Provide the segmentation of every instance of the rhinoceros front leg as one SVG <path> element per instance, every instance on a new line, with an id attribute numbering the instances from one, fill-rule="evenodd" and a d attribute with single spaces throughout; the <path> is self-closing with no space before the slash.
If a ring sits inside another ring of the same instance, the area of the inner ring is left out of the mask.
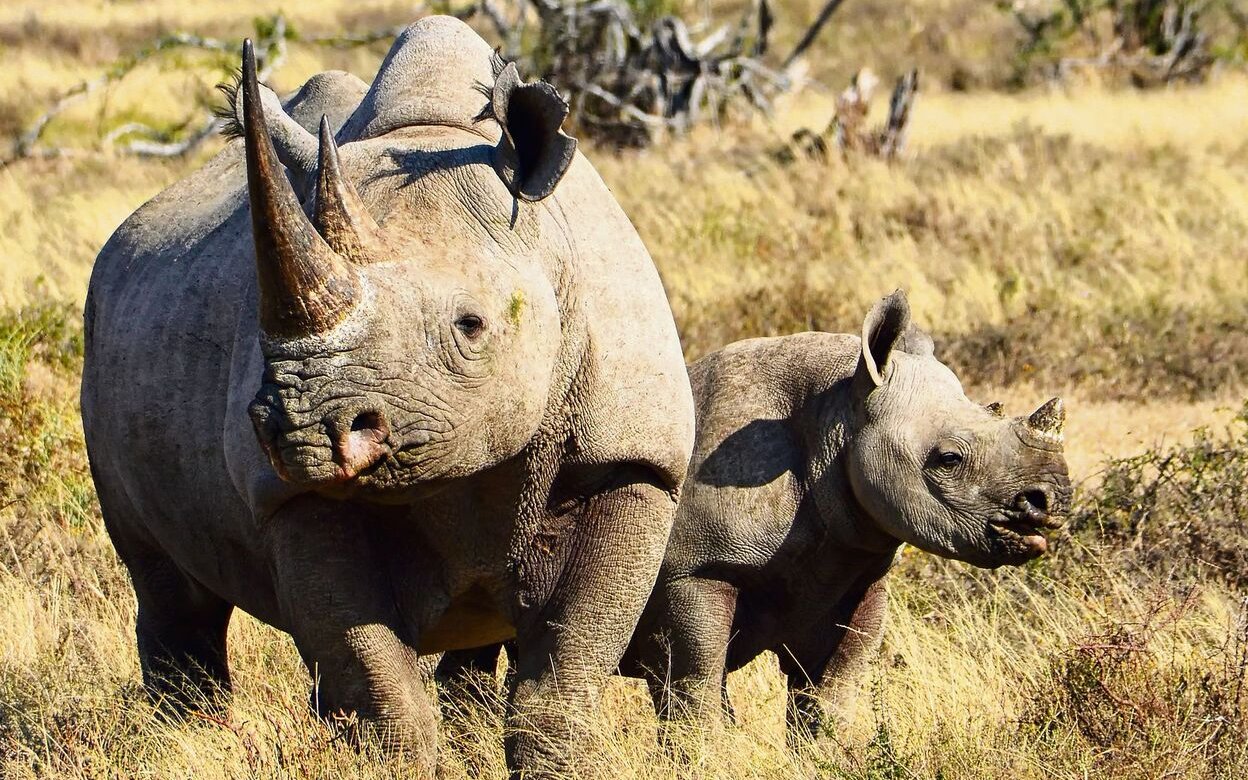
<path id="1" fill-rule="evenodd" d="M 361 736 L 378 741 L 386 750 L 407 756 L 415 765 L 415 777 L 432 777 L 436 763 L 436 715 L 424 686 L 414 638 L 405 636 L 385 560 L 371 536 L 368 519 L 358 508 L 310 500 L 293 503 L 272 519 L 268 530 L 284 622 L 314 679 L 313 703 L 321 717 L 356 716 Z"/>
<path id="2" fill-rule="evenodd" d="M 559 518 L 571 531 L 562 537 L 568 546 L 565 556 L 555 549 L 549 558 L 562 558 L 550 596 L 536 613 L 522 620 L 518 631 L 506 754 L 513 773 L 526 778 L 592 774 L 598 764 L 587 758 L 589 723 L 596 718 L 601 687 L 617 666 L 657 577 L 676 506 L 672 493 L 647 468 L 623 465 L 600 481 L 592 493 L 570 500 L 577 507 Z M 538 550 L 526 567 L 540 577 L 543 553 Z"/>
<path id="3" fill-rule="evenodd" d="M 841 728 L 852 718 L 860 692 L 860 686 L 871 661 L 880 648 L 887 611 L 887 593 L 882 577 L 859 589 L 833 611 L 832 624 L 822 623 L 813 626 L 810 634 L 779 653 L 782 667 L 788 677 L 789 701 L 787 711 L 788 737 L 791 745 L 797 747 L 819 737 L 826 721 L 831 721 L 832 728 Z"/>

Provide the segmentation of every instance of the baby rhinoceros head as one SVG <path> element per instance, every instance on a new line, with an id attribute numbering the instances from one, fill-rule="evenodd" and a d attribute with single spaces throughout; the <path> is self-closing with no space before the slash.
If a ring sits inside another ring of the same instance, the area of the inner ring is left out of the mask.
<path id="1" fill-rule="evenodd" d="M 497 148 L 484 143 L 464 147 L 465 133 L 419 131 L 406 146 L 391 147 L 392 165 L 375 144 L 339 149 L 326 121 L 321 126 L 319 171 L 308 214 L 287 180 L 267 133 L 252 53 L 244 50 L 243 91 L 249 192 L 256 252 L 258 321 L 265 373 L 249 410 L 258 438 L 278 475 L 285 481 L 335 497 L 355 496 L 381 502 L 402 502 L 454 479 L 482 472 L 522 453 L 542 424 L 562 340 L 559 304 L 542 243 L 542 210 L 518 209 L 518 200 L 540 200 L 550 193 L 570 162 L 574 143 L 557 130 L 567 107 L 549 87 L 519 84 L 513 67 L 502 72 L 494 91 L 495 116 L 527 131 L 506 130 Z"/>
<path id="2" fill-rule="evenodd" d="M 967 399 L 957 377 L 933 356 L 931 339 L 911 325 L 908 304 L 900 290 L 877 304 L 864 321 L 862 348 L 853 389 L 855 409 L 847 443 L 849 477 L 857 500 L 882 530 L 893 537 L 927 551 L 985 567 L 1021 563 L 1047 552 L 1046 530 L 1060 528 L 1069 509 L 1071 490 L 1063 449 L 1064 410 L 1061 399 L 1053 398 L 1027 417 L 1005 418 L 999 404 L 979 405 Z"/>

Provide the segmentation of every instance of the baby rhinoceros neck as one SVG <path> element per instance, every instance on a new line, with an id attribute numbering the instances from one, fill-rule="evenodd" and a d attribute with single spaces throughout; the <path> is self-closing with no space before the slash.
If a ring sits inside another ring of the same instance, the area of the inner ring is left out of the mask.
<path id="1" fill-rule="evenodd" d="M 792 418 L 793 429 L 800 436 L 807 469 L 801 481 L 805 496 L 802 505 L 820 529 L 818 545 L 820 558 L 837 558 L 849 553 L 859 556 L 892 556 L 903 541 L 884 530 L 856 495 L 849 469 L 857 422 L 854 405 L 854 371 L 850 368 L 814 384 L 807 402 L 795 407 Z"/>

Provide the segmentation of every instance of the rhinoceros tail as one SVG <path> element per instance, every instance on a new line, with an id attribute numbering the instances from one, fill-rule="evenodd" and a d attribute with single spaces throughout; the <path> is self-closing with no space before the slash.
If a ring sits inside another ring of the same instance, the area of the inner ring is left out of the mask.
<path id="1" fill-rule="evenodd" d="M 224 122 L 220 133 L 227 139 L 244 138 L 244 128 L 239 119 L 238 108 L 240 97 L 239 91 L 241 87 L 243 77 L 241 68 L 237 68 L 228 81 L 216 85 L 216 89 L 221 92 L 224 98 L 223 102 L 213 108 L 213 114 Z"/>

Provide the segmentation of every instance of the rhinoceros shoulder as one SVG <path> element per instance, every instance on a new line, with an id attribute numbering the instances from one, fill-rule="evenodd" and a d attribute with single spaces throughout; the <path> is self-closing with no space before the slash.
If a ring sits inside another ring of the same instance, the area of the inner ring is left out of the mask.
<path id="1" fill-rule="evenodd" d="M 572 422 L 577 458 L 596 463 L 627 461 L 650 464 L 673 488 L 683 481 L 692 447 L 694 431 L 692 399 L 681 347 L 668 301 L 654 263 L 635 229 L 589 162 L 579 153 L 551 200 L 550 208 L 567 227 L 567 239 L 573 246 L 576 292 L 584 318 L 587 342 L 586 357 Z"/>

